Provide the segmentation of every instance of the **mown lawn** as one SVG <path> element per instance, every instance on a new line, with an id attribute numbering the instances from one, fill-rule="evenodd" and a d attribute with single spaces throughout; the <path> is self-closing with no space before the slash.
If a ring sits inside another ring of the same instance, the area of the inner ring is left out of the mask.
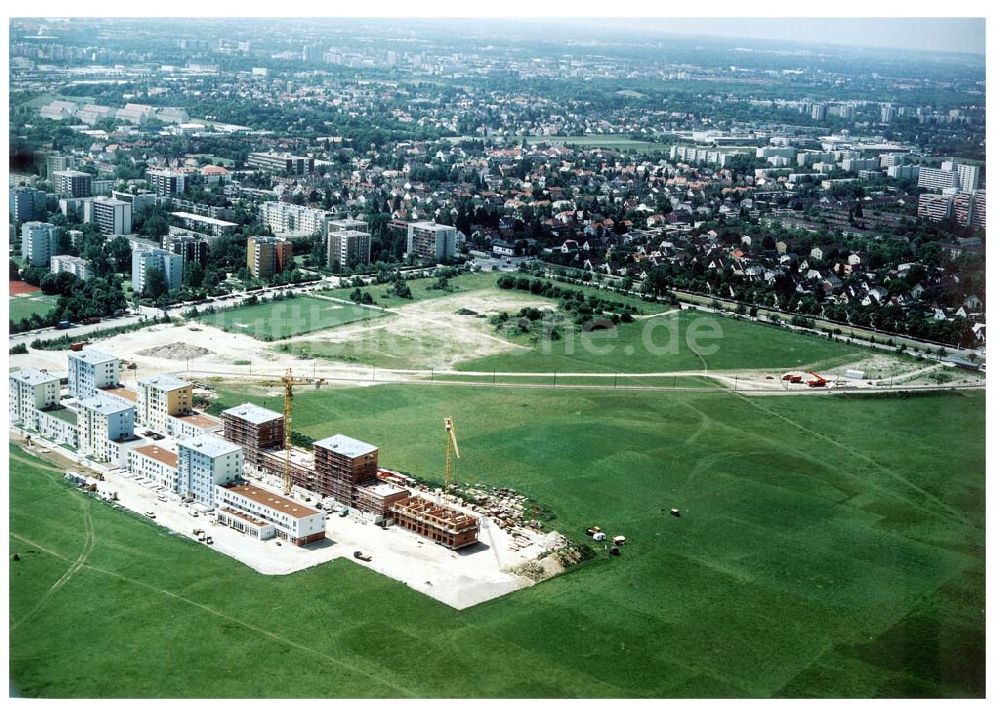
<path id="1" fill-rule="evenodd" d="M 553 510 L 555 526 L 581 542 L 586 525 L 597 524 L 629 539 L 620 559 L 596 559 L 563 576 L 460 613 L 352 563 L 340 561 L 285 577 L 269 577 L 71 490 L 11 447 L 11 550 L 22 558 L 10 564 L 12 687 L 26 696 L 452 696 L 456 697 L 983 696 L 985 691 L 984 472 L 984 397 L 980 394 L 910 397 L 745 397 L 720 393 L 566 391 L 389 385 L 299 392 L 295 400 L 296 429 L 318 438 L 338 431 L 377 444 L 383 465 L 431 477 L 442 475 L 442 417 L 453 416 L 462 452 L 457 478 L 516 487 Z M 255 400 L 280 411 L 280 399 L 222 391 L 222 404 Z M 83 564 L 57 591 L 46 592 L 83 552 Z M 88 524 L 95 532 L 91 551 L 86 542 Z"/>
<path id="2" fill-rule="evenodd" d="M 379 311 L 307 296 L 297 297 L 243 307 L 222 309 L 210 314 L 198 315 L 199 320 L 230 332 L 247 334 L 261 340 L 278 340 L 339 325 L 383 316 Z"/>

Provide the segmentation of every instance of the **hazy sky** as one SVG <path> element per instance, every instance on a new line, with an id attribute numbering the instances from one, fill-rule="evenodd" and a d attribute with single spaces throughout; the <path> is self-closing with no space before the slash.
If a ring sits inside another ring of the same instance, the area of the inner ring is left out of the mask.
<path id="1" fill-rule="evenodd" d="M 717 18 L 673 18 L 669 19 L 643 19 L 602 20 L 603 24 L 649 29 L 658 29 L 669 33 L 779 40 L 811 43 L 856 45 L 900 49 L 920 49 L 938 51 L 985 54 L 985 20 L 972 18 L 818 18 L 795 19 L 767 18 L 754 19 L 740 18 L 729 19 Z"/>

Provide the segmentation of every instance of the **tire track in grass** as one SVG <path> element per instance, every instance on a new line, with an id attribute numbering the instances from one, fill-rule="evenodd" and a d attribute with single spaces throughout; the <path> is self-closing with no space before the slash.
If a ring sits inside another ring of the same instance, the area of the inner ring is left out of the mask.
<path id="1" fill-rule="evenodd" d="M 782 414 L 776 412 L 759 403 L 753 398 L 746 396 L 740 396 L 744 401 L 765 414 L 778 419 L 812 437 L 824 440 L 859 459 L 881 472 L 891 479 L 917 492 L 920 496 L 941 508 L 940 516 L 951 517 L 964 526 L 971 525 L 961 513 L 943 500 L 924 489 L 915 483 L 900 475 L 868 455 L 824 433 L 813 430 Z M 880 485 L 868 481 L 867 484 L 873 485 L 887 494 L 914 505 L 913 501 Z"/>

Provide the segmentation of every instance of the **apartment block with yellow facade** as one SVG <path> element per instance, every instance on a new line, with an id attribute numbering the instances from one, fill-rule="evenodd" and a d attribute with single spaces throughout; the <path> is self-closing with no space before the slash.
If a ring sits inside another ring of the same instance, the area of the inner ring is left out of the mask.
<path id="1" fill-rule="evenodd" d="M 137 418 L 139 423 L 148 428 L 164 434 L 169 432 L 169 416 L 183 416 L 192 413 L 192 384 L 167 374 L 159 374 L 138 381 L 139 392 L 137 410 Z"/>

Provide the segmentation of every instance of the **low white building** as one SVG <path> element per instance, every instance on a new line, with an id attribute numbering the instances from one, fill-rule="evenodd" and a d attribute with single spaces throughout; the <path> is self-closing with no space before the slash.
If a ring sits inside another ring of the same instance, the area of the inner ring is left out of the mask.
<path id="1" fill-rule="evenodd" d="M 62 407 L 37 411 L 37 431 L 42 437 L 60 444 L 65 444 L 74 448 L 79 446 L 79 430 L 77 414 L 72 410 Z"/>
<path id="2" fill-rule="evenodd" d="M 128 453 L 127 468 L 130 473 L 141 476 L 175 493 L 179 493 L 178 472 L 178 454 L 154 444 L 131 448 Z"/>
<path id="3" fill-rule="evenodd" d="M 89 261 L 80 257 L 65 255 L 51 256 L 50 263 L 50 269 L 51 273 L 56 274 L 64 272 L 71 273 L 81 280 L 88 280 L 92 274 L 89 267 Z"/>
<path id="4" fill-rule="evenodd" d="M 289 499 L 256 486 L 242 482 L 217 486 L 216 501 L 218 508 L 216 512 L 217 520 L 250 536 L 262 540 L 275 536 L 299 546 L 322 540 L 325 536 L 325 515 L 322 511 L 301 505 Z"/>

